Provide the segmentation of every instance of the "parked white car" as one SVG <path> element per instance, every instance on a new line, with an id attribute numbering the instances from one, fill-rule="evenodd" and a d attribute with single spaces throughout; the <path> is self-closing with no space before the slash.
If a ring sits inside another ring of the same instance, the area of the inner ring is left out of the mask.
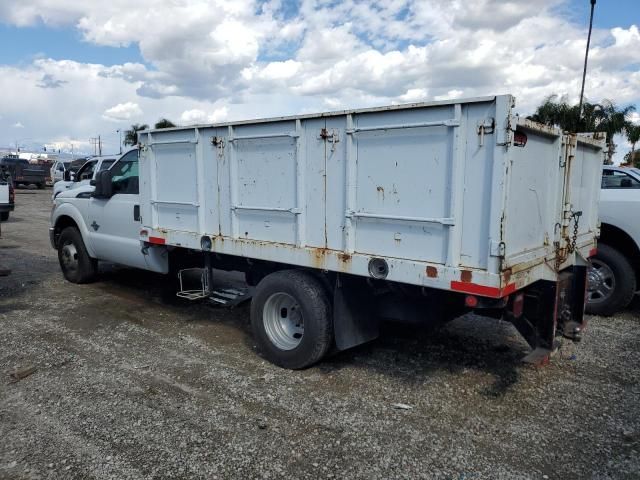
<path id="1" fill-rule="evenodd" d="M 638 216 L 640 209 L 640 171 L 636 169 L 604 166 L 599 211 L 601 226 L 601 234 L 598 244 L 597 254 L 591 258 L 591 267 L 588 274 L 588 299 L 587 310 L 591 313 L 602 315 L 610 315 L 628 306 L 637 290 L 640 276 L 640 222 Z"/>
<path id="2" fill-rule="evenodd" d="M 52 197 L 54 199 L 62 192 L 67 190 L 76 188 L 83 185 L 87 185 L 94 179 L 97 172 L 108 169 L 115 161 L 118 156 L 109 156 L 95 157 L 90 159 L 79 169 L 77 173 L 69 172 L 63 180 L 57 181 L 54 185 Z"/>
<path id="3" fill-rule="evenodd" d="M 53 164 L 50 170 L 50 177 L 53 184 L 64 179 L 64 174 L 66 170 L 67 165 L 68 164 L 61 160 L 56 160 Z"/>

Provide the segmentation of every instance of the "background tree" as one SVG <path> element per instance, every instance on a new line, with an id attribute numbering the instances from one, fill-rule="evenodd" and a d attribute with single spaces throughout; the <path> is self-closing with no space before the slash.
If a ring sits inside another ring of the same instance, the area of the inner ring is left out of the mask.
<path id="1" fill-rule="evenodd" d="M 144 130 L 148 129 L 148 124 L 133 124 L 130 129 L 125 131 L 125 133 L 123 144 L 128 145 L 134 146 L 138 144 L 138 132 Z"/>
<path id="2" fill-rule="evenodd" d="M 629 125 L 625 128 L 625 132 L 627 136 L 627 139 L 631 145 L 631 150 L 628 155 L 629 155 L 629 163 L 633 163 L 633 167 L 640 168 L 640 156 L 636 154 L 636 143 L 640 142 L 640 125 Z"/>
<path id="3" fill-rule="evenodd" d="M 178 126 L 171 121 L 165 118 L 161 118 L 158 122 L 156 122 L 154 127 L 157 129 L 170 128 Z"/>
<path id="4" fill-rule="evenodd" d="M 604 100 L 599 104 L 593 104 L 589 102 L 583 102 L 582 117 L 579 113 L 578 105 L 571 105 L 567 102 L 567 98 L 551 95 L 536 109 L 535 113 L 527 118 L 547 125 L 559 127 L 564 131 L 575 132 L 601 132 L 605 133 L 608 150 L 606 164 L 611 164 L 616 145 L 613 140 L 614 135 L 625 132 L 630 125 L 629 116 L 635 109 L 634 105 L 621 108 L 617 107 L 614 103 L 608 100 Z"/>

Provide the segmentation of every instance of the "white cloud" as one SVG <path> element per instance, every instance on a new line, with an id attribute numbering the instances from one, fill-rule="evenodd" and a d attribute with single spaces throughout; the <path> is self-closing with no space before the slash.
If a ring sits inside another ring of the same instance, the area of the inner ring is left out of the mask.
<path id="1" fill-rule="evenodd" d="M 216 109 L 209 114 L 199 109 L 195 109 L 184 111 L 180 116 L 180 124 L 185 125 L 190 125 L 212 123 L 217 123 L 225 120 L 228 116 L 228 109 L 225 105 Z"/>
<path id="2" fill-rule="evenodd" d="M 114 106 L 105 110 L 102 116 L 106 119 L 118 122 L 118 121 L 129 120 L 142 116 L 143 113 L 142 110 L 137 103 L 131 102 L 127 102 L 125 103 L 121 103 Z"/>
<path id="3" fill-rule="evenodd" d="M 19 121 L 15 123 L 12 126 L 12 127 L 17 128 L 24 128 L 24 125 Z"/>

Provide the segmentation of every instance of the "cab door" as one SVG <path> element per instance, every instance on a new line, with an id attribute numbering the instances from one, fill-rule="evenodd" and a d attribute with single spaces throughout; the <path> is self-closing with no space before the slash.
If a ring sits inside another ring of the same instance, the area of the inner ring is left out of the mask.
<path id="1" fill-rule="evenodd" d="M 87 226 L 91 243 L 98 259 L 136 268 L 148 269 L 147 264 L 139 237 L 140 226 L 139 207 L 138 149 L 129 152 L 119 159 L 112 167 L 112 186 L 114 194 L 111 198 L 106 199 L 91 197 L 90 202 Z"/>
<path id="2" fill-rule="evenodd" d="M 640 222 L 637 221 L 637 206 L 640 205 L 640 178 L 636 176 L 630 171 L 625 169 L 605 168 L 603 172 L 602 181 L 602 188 L 600 196 L 599 213 L 600 221 L 604 224 L 611 224 L 621 229 L 635 239 L 640 239 Z M 627 212 L 627 214 L 621 214 L 621 212 Z"/>

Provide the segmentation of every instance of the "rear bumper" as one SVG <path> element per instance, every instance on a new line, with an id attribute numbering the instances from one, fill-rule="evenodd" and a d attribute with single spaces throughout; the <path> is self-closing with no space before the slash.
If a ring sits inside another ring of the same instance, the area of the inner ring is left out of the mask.
<path id="1" fill-rule="evenodd" d="M 516 328 L 534 350 L 534 359 L 541 358 L 540 353 L 544 353 L 543 357 L 548 360 L 548 355 L 555 351 L 559 344 L 555 338 L 561 336 L 578 342 L 586 325 L 584 314 L 587 266 L 580 266 L 576 265 L 559 273 L 556 281 L 540 280 L 518 292 L 513 297 L 505 313 L 506 319 L 512 322 Z M 518 297 L 523 307 L 516 310 L 513 305 Z"/>
<path id="2" fill-rule="evenodd" d="M 45 184 L 45 177 L 35 176 L 31 175 L 27 175 L 25 176 L 16 176 L 14 180 L 14 183 L 19 184 L 17 183 L 24 184 Z"/>
<path id="3" fill-rule="evenodd" d="M 14 203 L 11 203 L 7 204 L 0 204 L 0 212 L 10 212 L 14 210 L 15 206 L 15 204 Z"/>

